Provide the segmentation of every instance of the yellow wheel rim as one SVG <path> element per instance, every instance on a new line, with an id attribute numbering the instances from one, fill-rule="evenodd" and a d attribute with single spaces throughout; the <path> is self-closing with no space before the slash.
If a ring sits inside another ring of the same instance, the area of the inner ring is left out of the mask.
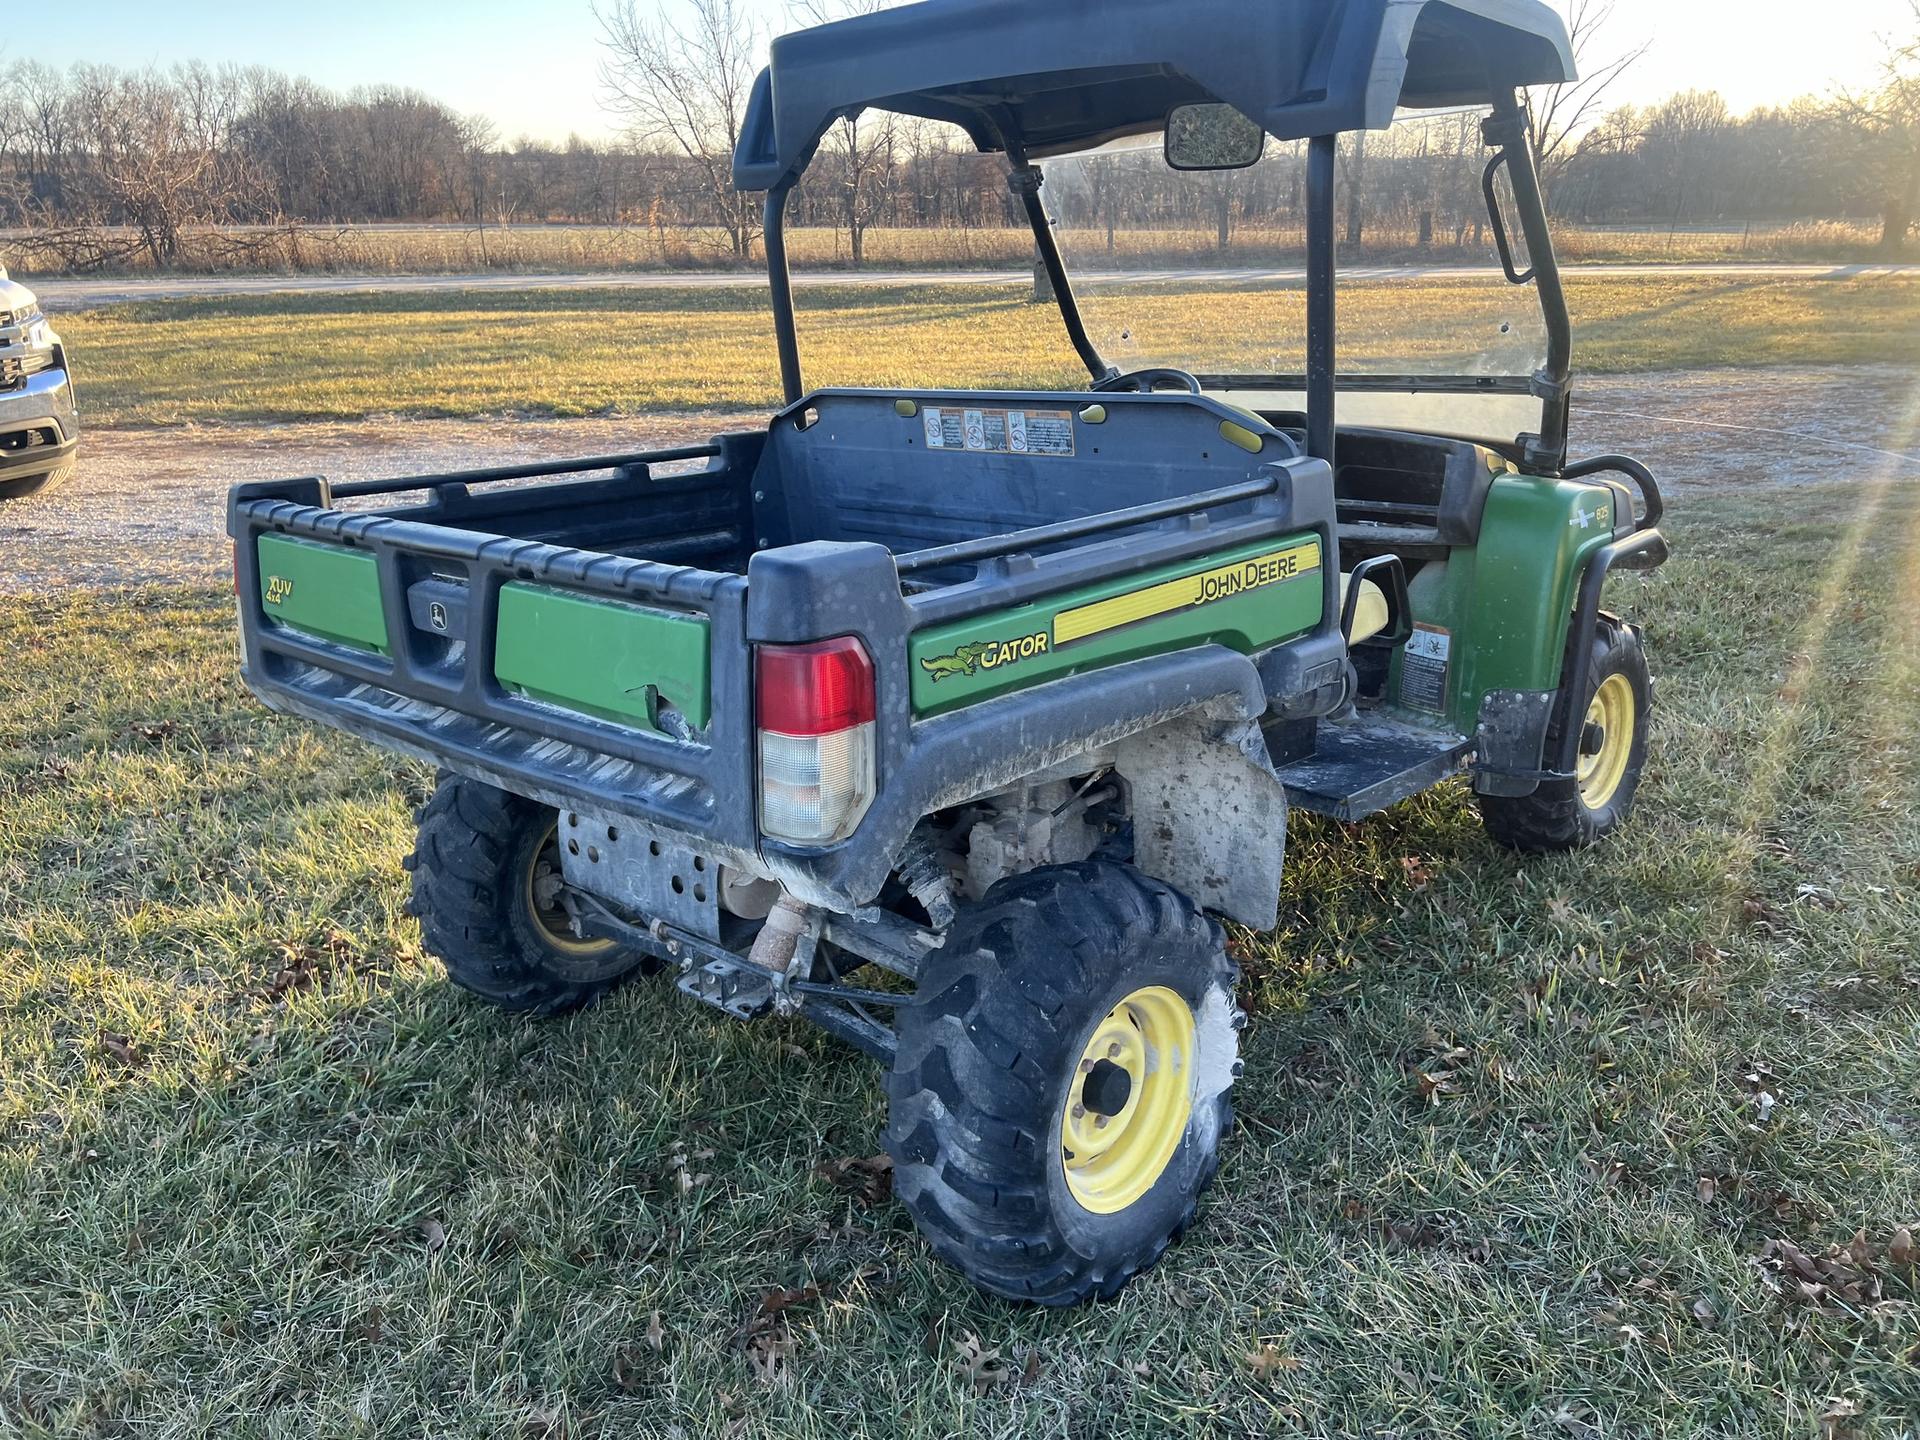
<path id="1" fill-rule="evenodd" d="M 598 957 L 615 948 L 616 942 L 605 939 L 582 939 L 573 933 L 568 913 L 558 900 L 558 893 L 563 883 L 562 866 L 558 845 L 558 823 L 556 818 L 539 844 L 532 848 L 524 879 L 524 888 L 528 914 L 543 942 L 557 952 L 572 958 Z"/>
<path id="2" fill-rule="evenodd" d="M 1595 694 L 1585 720 L 1585 735 L 1599 734 L 1599 744 L 1590 747 L 1584 740 L 1576 774 L 1583 803 L 1591 810 L 1602 810 L 1614 799 L 1626 775 L 1633 749 L 1637 717 L 1637 698 L 1628 677 L 1618 674 L 1607 677 Z"/>
<path id="3" fill-rule="evenodd" d="M 1114 1214 L 1136 1203 L 1161 1177 L 1183 1138 L 1192 1112 L 1192 1077 L 1196 1028 L 1193 1012 L 1184 998 L 1166 987 L 1146 987 L 1127 996 L 1098 1024 L 1078 1063 L 1065 1100 L 1061 1120 L 1062 1165 L 1070 1193 L 1083 1208 L 1097 1214 Z"/>

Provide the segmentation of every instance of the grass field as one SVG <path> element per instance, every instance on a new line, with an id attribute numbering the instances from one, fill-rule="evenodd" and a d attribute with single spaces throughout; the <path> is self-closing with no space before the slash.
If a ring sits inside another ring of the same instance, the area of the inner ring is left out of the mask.
<path id="1" fill-rule="evenodd" d="M 1632 832 L 1584 857 L 1521 864 L 1484 840 L 1463 791 L 1449 787 L 1367 826 L 1295 825 L 1279 932 L 1241 939 L 1254 1018 L 1227 1165 L 1196 1233 L 1114 1305 L 1061 1315 L 992 1303 L 935 1264 L 902 1215 L 834 1162 L 873 1154 L 882 1103 L 866 1064 L 799 1026 L 741 1027 L 649 983 L 554 1025 L 503 1019 L 441 985 L 401 907 L 410 813 L 431 779 L 415 766 L 260 710 L 235 681 L 230 597 L 216 590 L 52 593 L 0 606 L 0 1429 L 25 1436 L 446 1437 L 1061 1435 L 1900 1437 L 1920 1421 L 1920 1299 L 1910 1234 L 1920 1210 L 1920 498 L 1882 474 L 1851 485 L 1690 503 L 1669 568 L 1615 597 L 1648 624 L 1661 701 L 1653 765 Z M 241 305 L 232 325 L 304 356 L 346 353 L 333 326 L 368 325 L 396 356 L 411 312 L 317 312 L 295 329 Z M 289 384 L 266 350 L 228 357 L 192 404 L 259 407 Z M 106 334 L 185 335 L 183 316 L 89 319 Z M 119 380 L 119 415 L 138 418 L 165 392 Z M 499 403 L 476 372 L 461 403 Z M 485 308 L 434 319 L 476 333 Z"/>
<path id="2" fill-rule="evenodd" d="M 321 273 L 402 274 L 734 269 L 723 232 L 684 227 L 566 225 L 497 227 L 443 225 L 315 226 L 273 231 L 197 229 L 185 233 L 180 273 Z M 1555 244 L 1564 261 L 1638 263 L 1731 260 L 1865 261 L 1878 258 L 1875 227 L 1842 221 L 1813 221 L 1712 233 L 1559 227 Z M 1061 242 L 1071 261 L 1175 266 L 1302 263 L 1305 251 L 1304 229 L 1297 226 L 1239 226 L 1223 251 L 1213 230 L 1118 230 L 1110 250 L 1104 230 L 1061 230 Z M 876 267 L 1022 266 L 1033 262 L 1033 235 L 1025 228 L 921 229 L 874 227 L 864 238 L 865 264 Z M 1420 244 L 1412 224 L 1374 223 L 1361 247 L 1347 247 L 1348 263 L 1490 264 L 1491 245 Z M 800 268 L 840 267 L 852 264 L 845 230 L 798 226 L 790 233 L 790 259 Z M 0 233 L 0 259 L 22 276 L 70 273 L 15 234 Z"/>
<path id="3" fill-rule="evenodd" d="M 754 289 L 253 297 L 131 305 L 64 317 L 94 424 L 359 418 L 366 415 L 603 414 L 772 407 L 780 394 L 766 297 Z M 1920 362 L 1920 277 L 1882 275 L 1833 280 L 1738 277 L 1575 277 L 1569 285 L 1583 373 L 1605 373 L 1721 365 Z M 803 353 L 812 384 L 1057 386 L 1082 382 L 1053 308 L 1031 305 L 1013 288 L 958 286 L 915 289 L 825 287 L 801 291 Z M 1529 373 L 1537 359 L 1532 295 L 1486 279 L 1357 283 L 1342 296 L 1342 364 L 1351 369 Z M 1091 289 L 1084 297 L 1090 328 L 1111 359 L 1128 369 L 1168 363 L 1264 373 L 1303 369 L 1304 291 L 1294 288 L 1148 287 Z"/>

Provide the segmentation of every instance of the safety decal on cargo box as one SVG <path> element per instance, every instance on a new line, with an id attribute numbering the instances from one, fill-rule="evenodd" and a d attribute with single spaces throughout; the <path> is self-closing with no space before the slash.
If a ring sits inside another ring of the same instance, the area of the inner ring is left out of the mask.
<path id="1" fill-rule="evenodd" d="M 1071 411 L 977 409 L 926 407 L 922 410 L 926 446 L 939 451 L 1057 456 L 1075 455 L 1074 421 Z"/>
<path id="2" fill-rule="evenodd" d="M 1416 624 L 1412 637 L 1407 641 L 1402 658 L 1401 703 L 1406 706 L 1438 713 L 1446 710 L 1452 639 L 1450 631 L 1426 624 Z"/>

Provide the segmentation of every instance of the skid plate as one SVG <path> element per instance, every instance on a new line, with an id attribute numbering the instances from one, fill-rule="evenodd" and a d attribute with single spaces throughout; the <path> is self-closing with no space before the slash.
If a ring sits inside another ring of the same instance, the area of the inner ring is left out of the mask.
<path id="1" fill-rule="evenodd" d="M 711 941 L 720 939 L 720 866 L 712 857 L 623 819 L 606 819 L 575 811 L 562 811 L 559 820 L 558 840 L 566 883 L 638 915 L 660 919 L 677 928 Z"/>

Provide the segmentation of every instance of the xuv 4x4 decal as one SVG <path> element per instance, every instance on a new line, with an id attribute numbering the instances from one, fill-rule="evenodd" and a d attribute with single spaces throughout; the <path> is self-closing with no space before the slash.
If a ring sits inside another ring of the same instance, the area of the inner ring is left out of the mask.
<path id="1" fill-rule="evenodd" d="M 915 636 L 914 709 L 919 714 L 935 713 L 1062 675 L 1214 639 L 1249 653 L 1311 629 L 1321 616 L 1321 542 L 1304 536 L 1255 544 L 1225 556 L 1168 567 L 1083 588 L 1012 610 L 938 627 Z"/>

